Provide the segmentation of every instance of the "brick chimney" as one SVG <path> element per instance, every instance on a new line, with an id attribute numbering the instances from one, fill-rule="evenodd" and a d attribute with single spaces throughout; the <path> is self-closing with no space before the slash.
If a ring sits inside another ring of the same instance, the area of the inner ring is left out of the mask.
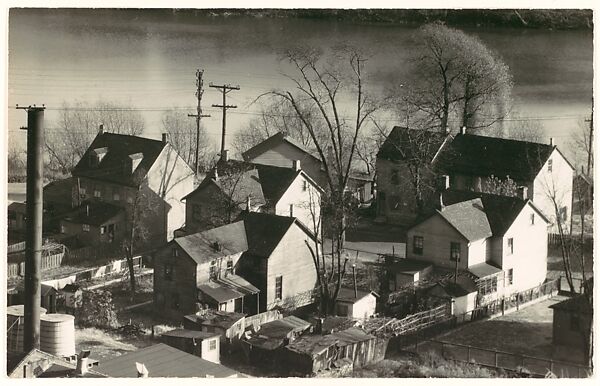
<path id="1" fill-rule="evenodd" d="M 448 190 L 450 187 L 450 176 L 448 175 L 441 175 L 439 181 L 439 189 L 442 191 Z"/>
<path id="2" fill-rule="evenodd" d="M 294 171 L 300 171 L 301 169 L 301 165 L 300 160 L 293 160 L 292 162 Z"/>
<path id="3" fill-rule="evenodd" d="M 101 124 L 100 123 L 98 133 L 101 134 L 105 133 L 104 132 L 104 126 L 105 125 Z"/>
<path id="4" fill-rule="evenodd" d="M 221 157 L 222 161 L 228 161 L 229 159 L 228 154 L 229 150 L 223 150 Z"/>
<path id="5" fill-rule="evenodd" d="M 137 375 L 138 378 L 148 378 L 149 373 L 146 367 L 143 363 L 136 362 L 135 365 L 136 365 Z"/>
<path id="6" fill-rule="evenodd" d="M 460 128 L 460 133 L 461 135 L 465 135 L 466 133 L 466 126 L 464 126 Z"/>
<path id="7" fill-rule="evenodd" d="M 167 133 L 162 133 L 162 143 L 165 144 L 167 143 Z"/>
<path id="8" fill-rule="evenodd" d="M 555 146 L 554 138 L 552 137 L 550 137 L 550 146 Z"/>
<path id="9" fill-rule="evenodd" d="M 89 363 L 88 365 L 90 352 L 89 350 L 83 350 L 85 351 L 81 351 L 77 358 L 76 370 L 75 371 L 76 375 L 81 376 L 85 375 L 88 371 L 89 367 Z"/>

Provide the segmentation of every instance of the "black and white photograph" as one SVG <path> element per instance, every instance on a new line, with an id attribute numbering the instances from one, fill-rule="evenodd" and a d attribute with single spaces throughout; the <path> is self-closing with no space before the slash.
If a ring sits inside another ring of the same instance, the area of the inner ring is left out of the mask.
<path id="1" fill-rule="evenodd" d="M 594 31 L 598 20 L 593 2 L 519 4 L 456 2 L 426 7 L 418 3 L 372 2 L 284 4 L 247 4 L 171 2 L 91 3 L 11 2 L 5 8 L 4 82 L 3 197 L 8 212 L 2 251 L 8 260 L 4 263 L 3 378 L 349 378 L 523 378 L 594 378 L 594 199 Z"/>

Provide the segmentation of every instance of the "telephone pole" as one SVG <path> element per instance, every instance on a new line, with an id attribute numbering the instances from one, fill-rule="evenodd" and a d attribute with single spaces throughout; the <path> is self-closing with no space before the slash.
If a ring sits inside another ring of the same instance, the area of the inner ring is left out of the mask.
<path id="1" fill-rule="evenodd" d="M 234 90 L 240 90 L 240 86 L 231 86 L 230 84 L 218 85 L 213 85 L 211 82 L 210 87 L 213 88 L 220 89 L 222 93 L 222 104 L 220 105 L 216 104 L 212 104 L 212 107 L 222 108 L 223 117 L 222 118 L 222 135 L 221 152 L 221 156 L 223 156 L 225 149 L 226 123 L 226 113 L 227 109 L 238 108 L 234 105 L 226 105 L 226 95 L 230 92 Z"/>
<path id="2" fill-rule="evenodd" d="M 200 136 L 200 122 L 201 118 L 206 117 L 210 117 L 210 115 L 203 115 L 201 105 L 202 96 L 204 91 L 203 88 L 203 76 L 204 70 L 197 69 L 196 74 L 196 83 L 197 89 L 195 93 L 197 100 L 197 114 L 188 114 L 188 117 L 196 117 L 196 136 L 195 159 L 194 169 L 196 177 L 198 175 L 199 167 L 199 158 Z"/>
<path id="3" fill-rule="evenodd" d="M 25 289 L 24 310 L 24 351 L 28 352 L 35 348 L 40 349 L 40 322 L 41 300 L 41 264 L 42 242 L 43 188 L 43 157 L 44 135 L 43 123 L 45 107 L 28 106 L 20 108 L 17 104 L 17 109 L 22 109 L 27 111 L 27 140 L 27 172 L 26 195 L 26 239 L 25 272 L 24 285 Z"/>

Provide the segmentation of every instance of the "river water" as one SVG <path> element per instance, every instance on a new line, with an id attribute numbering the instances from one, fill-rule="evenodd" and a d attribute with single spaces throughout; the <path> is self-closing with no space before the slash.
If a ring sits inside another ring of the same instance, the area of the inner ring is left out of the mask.
<path id="1" fill-rule="evenodd" d="M 228 111 L 228 129 L 231 134 L 256 117 L 260 107 L 251 103 L 258 95 L 276 87 L 291 87 L 281 73 L 284 69 L 277 59 L 278 50 L 298 44 L 312 45 L 325 48 L 338 41 L 344 40 L 370 50 L 374 56 L 368 61 L 369 87 L 378 93 L 388 84 L 407 79 L 406 66 L 414 27 L 385 24 L 352 24 L 327 20 L 254 18 L 248 17 L 211 17 L 167 11 L 145 10 L 12 10 L 9 17 L 9 106 L 45 103 L 48 108 L 46 125 L 50 130 L 59 113 L 56 109 L 64 102 L 105 100 L 130 104 L 141 110 L 147 125 L 146 136 L 160 138 L 162 110 L 195 106 L 195 69 L 200 67 L 205 69 L 204 111 L 213 115 L 203 121 L 216 144 L 220 137 L 221 113 L 210 104 L 221 103 L 220 93 L 207 87 L 209 82 L 239 84 L 242 90 L 228 94 L 228 103 L 238 105 L 237 109 Z M 593 65 L 593 35 L 591 31 L 563 31 L 486 28 L 465 30 L 478 36 L 490 47 L 498 52 L 511 69 L 514 79 L 514 110 L 524 117 L 532 117 L 542 124 L 548 136 L 555 137 L 560 146 L 567 147 L 579 120 L 589 117 L 592 97 Z M 26 124 L 26 114 L 20 110 L 9 109 L 9 141 L 18 144 L 24 143 L 24 133 L 17 128 Z"/>

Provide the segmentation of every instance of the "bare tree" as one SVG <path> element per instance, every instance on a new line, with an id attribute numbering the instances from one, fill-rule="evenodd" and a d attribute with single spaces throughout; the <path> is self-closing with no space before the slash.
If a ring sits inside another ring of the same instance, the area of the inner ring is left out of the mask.
<path id="1" fill-rule="evenodd" d="M 591 122 L 581 120 L 578 124 L 578 129 L 573 137 L 571 145 L 579 159 L 577 159 L 579 164 L 586 165 L 585 174 L 589 177 L 593 177 L 593 166 L 594 162 L 593 145 L 593 134 L 590 128 Z"/>
<path id="2" fill-rule="evenodd" d="M 9 146 L 8 151 L 7 166 L 8 178 L 8 182 L 24 182 L 26 175 L 26 168 L 25 151 L 15 146 Z"/>
<path id="3" fill-rule="evenodd" d="M 404 85 L 401 90 L 396 90 L 401 97 L 400 106 L 414 112 L 421 117 L 418 120 L 422 126 L 435 128 L 444 133 L 450 128 L 449 123 L 454 115 L 460 125 L 472 130 L 487 127 L 500 119 L 506 114 L 512 87 L 512 81 L 508 68 L 497 55 L 487 48 L 478 38 L 436 22 L 421 27 L 416 37 L 416 47 L 412 62 L 412 79 L 416 80 Z"/>
<path id="4" fill-rule="evenodd" d="M 352 198 L 347 192 L 348 181 L 355 156 L 358 139 L 365 122 L 377 110 L 378 104 L 366 91 L 364 73 L 366 58 L 365 54 L 354 48 L 347 45 L 340 45 L 333 48 L 331 57 L 327 60 L 321 51 L 310 47 L 299 47 L 283 51 L 282 57 L 292 68 L 293 75 L 286 75 L 296 86 L 295 90 L 273 90 L 267 94 L 278 100 L 283 100 L 290 104 L 311 138 L 325 173 L 327 184 L 322 200 L 323 204 L 323 216 L 330 219 L 329 234 L 333 239 L 332 275 L 324 274 L 322 265 L 315 265 L 317 273 L 322 309 L 324 313 L 332 312 L 342 281 L 346 265 L 342 256 L 346 230 L 349 224 L 348 220 L 352 210 Z M 344 91 L 351 95 L 354 102 L 355 110 L 352 118 L 346 117 L 341 109 L 340 100 Z M 318 121 L 324 129 L 327 139 L 326 144 L 320 141 L 320 131 L 311 114 L 315 109 L 318 113 Z"/>
<path id="5" fill-rule="evenodd" d="M 67 176 L 81 158 L 97 134 L 100 124 L 104 125 L 104 131 L 121 134 L 138 135 L 144 131 L 144 120 L 140 113 L 129 106 L 100 101 L 93 105 L 82 102 L 76 102 L 72 104 L 63 103 L 58 120 L 54 122 L 52 128 L 46 130 L 45 139 L 45 146 L 48 156 L 48 170 Z"/>
<path id="6" fill-rule="evenodd" d="M 517 195 L 517 186 L 514 180 L 513 180 L 507 175 L 505 179 L 501 179 L 496 176 L 492 175 L 484 181 L 481 192 L 497 195 L 513 197 Z"/>
<path id="7" fill-rule="evenodd" d="M 367 173 L 369 175 L 376 172 L 376 168 L 377 152 L 383 144 L 389 133 L 389 129 L 373 119 L 369 132 L 365 133 L 361 132 L 357 141 L 356 151 L 356 155 L 359 161 L 364 165 L 364 169 Z"/>
<path id="8" fill-rule="evenodd" d="M 194 165 L 195 161 L 196 128 L 195 121 L 189 118 L 184 112 L 174 110 L 163 113 L 162 120 L 163 129 L 169 136 L 169 142 L 177 151 L 182 158 L 190 165 Z M 200 130 L 199 171 L 206 172 L 213 166 L 216 153 L 213 142 L 209 137 L 205 128 L 201 125 Z"/>

